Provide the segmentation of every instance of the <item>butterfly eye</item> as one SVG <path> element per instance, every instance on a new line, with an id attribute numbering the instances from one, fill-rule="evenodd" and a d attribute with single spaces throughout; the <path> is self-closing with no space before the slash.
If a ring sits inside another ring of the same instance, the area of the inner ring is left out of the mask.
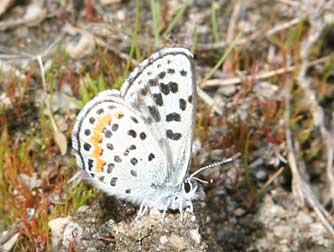
<path id="1" fill-rule="evenodd" d="M 192 185 L 189 181 L 185 181 L 183 184 L 183 188 L 184 192 L 189 193 L 192 189 Z"/>

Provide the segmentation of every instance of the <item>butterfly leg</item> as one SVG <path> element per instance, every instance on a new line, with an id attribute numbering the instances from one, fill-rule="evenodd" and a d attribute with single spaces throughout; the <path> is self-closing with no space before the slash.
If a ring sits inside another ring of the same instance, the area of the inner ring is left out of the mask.
<path id="1" fill-rule="evenodd" d="M 194 213 L 194 209 L 193 204 L 191 201 L 187 201 L 187 207 L 188 205 L 192 214 Z"/>
<path id="2" fill-rule="evenodd" d="M 179 207 L 180 217 L 180 222 L 183 222 L 183 205 L 181 200 L 180 203 Z"/>
<path id="3" fill-rule="evenodd" d="M 163 209 L 162 216 L 162 222 L 164 222 L 167 210 L 168 210 L 168 206 L 170 206 L 172 201 L 170 197 L 167 201 L 165 208 Z"/>
<path id="4" fill-rule="evenodd" d="M 162 213 L 162 222 L 164 222 L 166 215 L 167 209 L 164 209 Z"/>
<path id="5" fill-rule="evenodd" d="M 140 206 L 139 211 L 138 209 L 138 213 L 134 221 L 135 222 L 137 221 L 144 216 L 148 209 L 148 206 L 145 206 L 145 202 L 143 201 Z"/>

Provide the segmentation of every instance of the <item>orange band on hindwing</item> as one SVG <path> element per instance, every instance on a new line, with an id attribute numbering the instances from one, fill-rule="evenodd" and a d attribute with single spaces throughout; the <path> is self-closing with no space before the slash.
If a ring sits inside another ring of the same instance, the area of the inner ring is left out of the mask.
<path id="1" fill-rule="evenodd" d="M 94 149 L 92 155 L 96 162 L 96 173 L 100 173 L 105 162 L 101 157 L 102 151 L 100 144 L 102 140 L 102 131 L 105 127 L 107 125 L 111 122 L 112 118 L 111 114 L 107 114 L 97 120 L 97 123 L 93 130 L 93 133 L 89 140 L 92 145 L 93 145 Z"/>

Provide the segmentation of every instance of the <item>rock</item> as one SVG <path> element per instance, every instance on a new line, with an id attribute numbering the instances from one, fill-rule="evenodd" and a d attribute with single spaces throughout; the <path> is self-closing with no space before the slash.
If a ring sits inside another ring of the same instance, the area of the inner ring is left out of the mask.
<path id="1" fill-rule="evenodd" d="M 219 87 L 218 92 L 218 93 L 226 97 L 230 97 L 234 95 L 237 91 L 237 86 L 235 85 L 226 85 Z"/>
<path id="2" fill-rule="evenodd" d="M 63 238 L 62 245 L 67 248 L 72 244 L 75 242 L 80 240 L 82 236 L 83 230 L 83 229 L 79 224 L 74 222 L 70 222 L 66 227 L 63 234 Z"/>
<path id="3" fill-rule="evenodd" d="M 190 235 L 193 240 L 198 244 L 200 244 L 201 240 L 201 236 L 199 232 L 199 229 L 192 229 L 194 230 L 190 230 Z"/>
<path id="4" fill-rule="evenodd" d="M 291 227 L 284 225 L 278 225 L 280 226 L 275 226 L 273 230 L 273 233 L 277 236 L 281 238 L 283 238 L 283 237 L 287 239 L 289 239 L 291 236 L 293 231 L 292 231 Z"/>
<path id="5" fill-rule="evenodd" d="M 66 51 L 70 56 L 71 58 L 78 59 L 82 58 L 86 56 L 92 55 L 95 49 L 96 44 L 94 39 L 93 36 L 89 35 L 90 34 L 86 34 L 84 35 L 80 35 L 76 37 L 66 45 Z"/>
<path id="6" fill-rule="evenodd" d="M 51 220 L 50 220 L 48 224 L 51 231 L 51 241 L 52 251 L 57 251 L 57 249 L 60 245 L 60 241 L 62 241 L 63 237 L 64 230 L 66 225 L 71 221 L 71 217 L 67 216 L 69 217 L 62 217 Z"/>
<path id="7" fill-rule="evenodd" d="M 224 150 L 222 149 L 214 149 L 210 151 L 210 155 L 209 156 L 211 160 L 216 161 L 222 161 L 224 158 Z"/>
<path id="8" fill-rule="evenodd" d="M 279 88 L 277 88 L 279 87 L 268 82 L 263 81 L 258 83 L 254 86 L 254 91 L 257 97 L 259 97 L 263 99 L 273 99 L 274 95 L 276 95 L 277 92 Z"/>
<path id="9" fill-rule="evenodd" d="M 160 237 L 160 242 L 162 245 L 166 245 L 168 242 L 168 237 L 165 235 L 164 235 Z"/>
<path id="10" fill-rule="evenodd" d="M 74 229 L 77 234 L 77 240 L 71 244 L 74 251 L 171 251 L 205 251 L 206 244 L 202 241 L 197 220 L 190 211 L 186 210 L 184 214 L 184 219 L 181 223 L 180 216 L 178 213 L 167 213 L 164 219 L 162 219 L 162 213 L 156 209 L 152 209 L 140 219 L 133 223 L 137 211 L 133 211 L 132 206 L 114 199 L 108 198 L 110 205 L 104 207 L 103 202 L 97 202 L 94 206 L 84 208 L 85 211 L 80 210 L 73 218 L 76 226 L 66 227 L 63 244 L 59 251 L 68 251 L 68 247 L 71 236 L 69 235 Z M 123 216 L 120 221 L 115 221 L 116 215 Z M 122 213 L 115 212 L 111 214 L 111 209 L 121 211 Z"/>
<path id="11" fill-rule="evenodd" d="M 169 238 L 169 241 L 172 246 L 178 251 L 183 251 L 185 250 L 187 246 L 187 242 L 183 239 L 184 238 L 173 233 Z"/>
<path id="12" fill-rule="evenodd" d="M 255 248 L 260 251 L 313 251 L 333 251 L 334 242 L 330 235 L 323 226 L 316 218 L 312 218 L 312 214 L 305 208 L 303 209 L 298 207 L 292 195 L 280 189 L 275 189 L 269 194 L 265 195 L 262 206 L 260 206 L 260 210 L 257 214 L 258 220 L 265 231 L 263 237 L 256 240 L 254 244 Z"/>

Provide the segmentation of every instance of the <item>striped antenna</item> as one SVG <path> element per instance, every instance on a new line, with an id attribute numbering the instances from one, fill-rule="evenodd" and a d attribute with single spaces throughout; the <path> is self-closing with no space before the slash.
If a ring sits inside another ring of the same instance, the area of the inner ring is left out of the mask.
<path id="1" fill-rule="evenodd" d="M 237 153 L 231 157 L 222 161 L 211 164 L 201 168 L 196 171 L 187 178 L 187 180 L 191 180 L 192 179 L 197 180 L 201 182 L 207 182 L 205 181 L 201 180 L 195 177 L 194 176 L 198 174 L 207 169 L 218 166 L 224 164 L 229 163 L 236 159 L 240 156 L 241 156 L 241 153 Z"/>

